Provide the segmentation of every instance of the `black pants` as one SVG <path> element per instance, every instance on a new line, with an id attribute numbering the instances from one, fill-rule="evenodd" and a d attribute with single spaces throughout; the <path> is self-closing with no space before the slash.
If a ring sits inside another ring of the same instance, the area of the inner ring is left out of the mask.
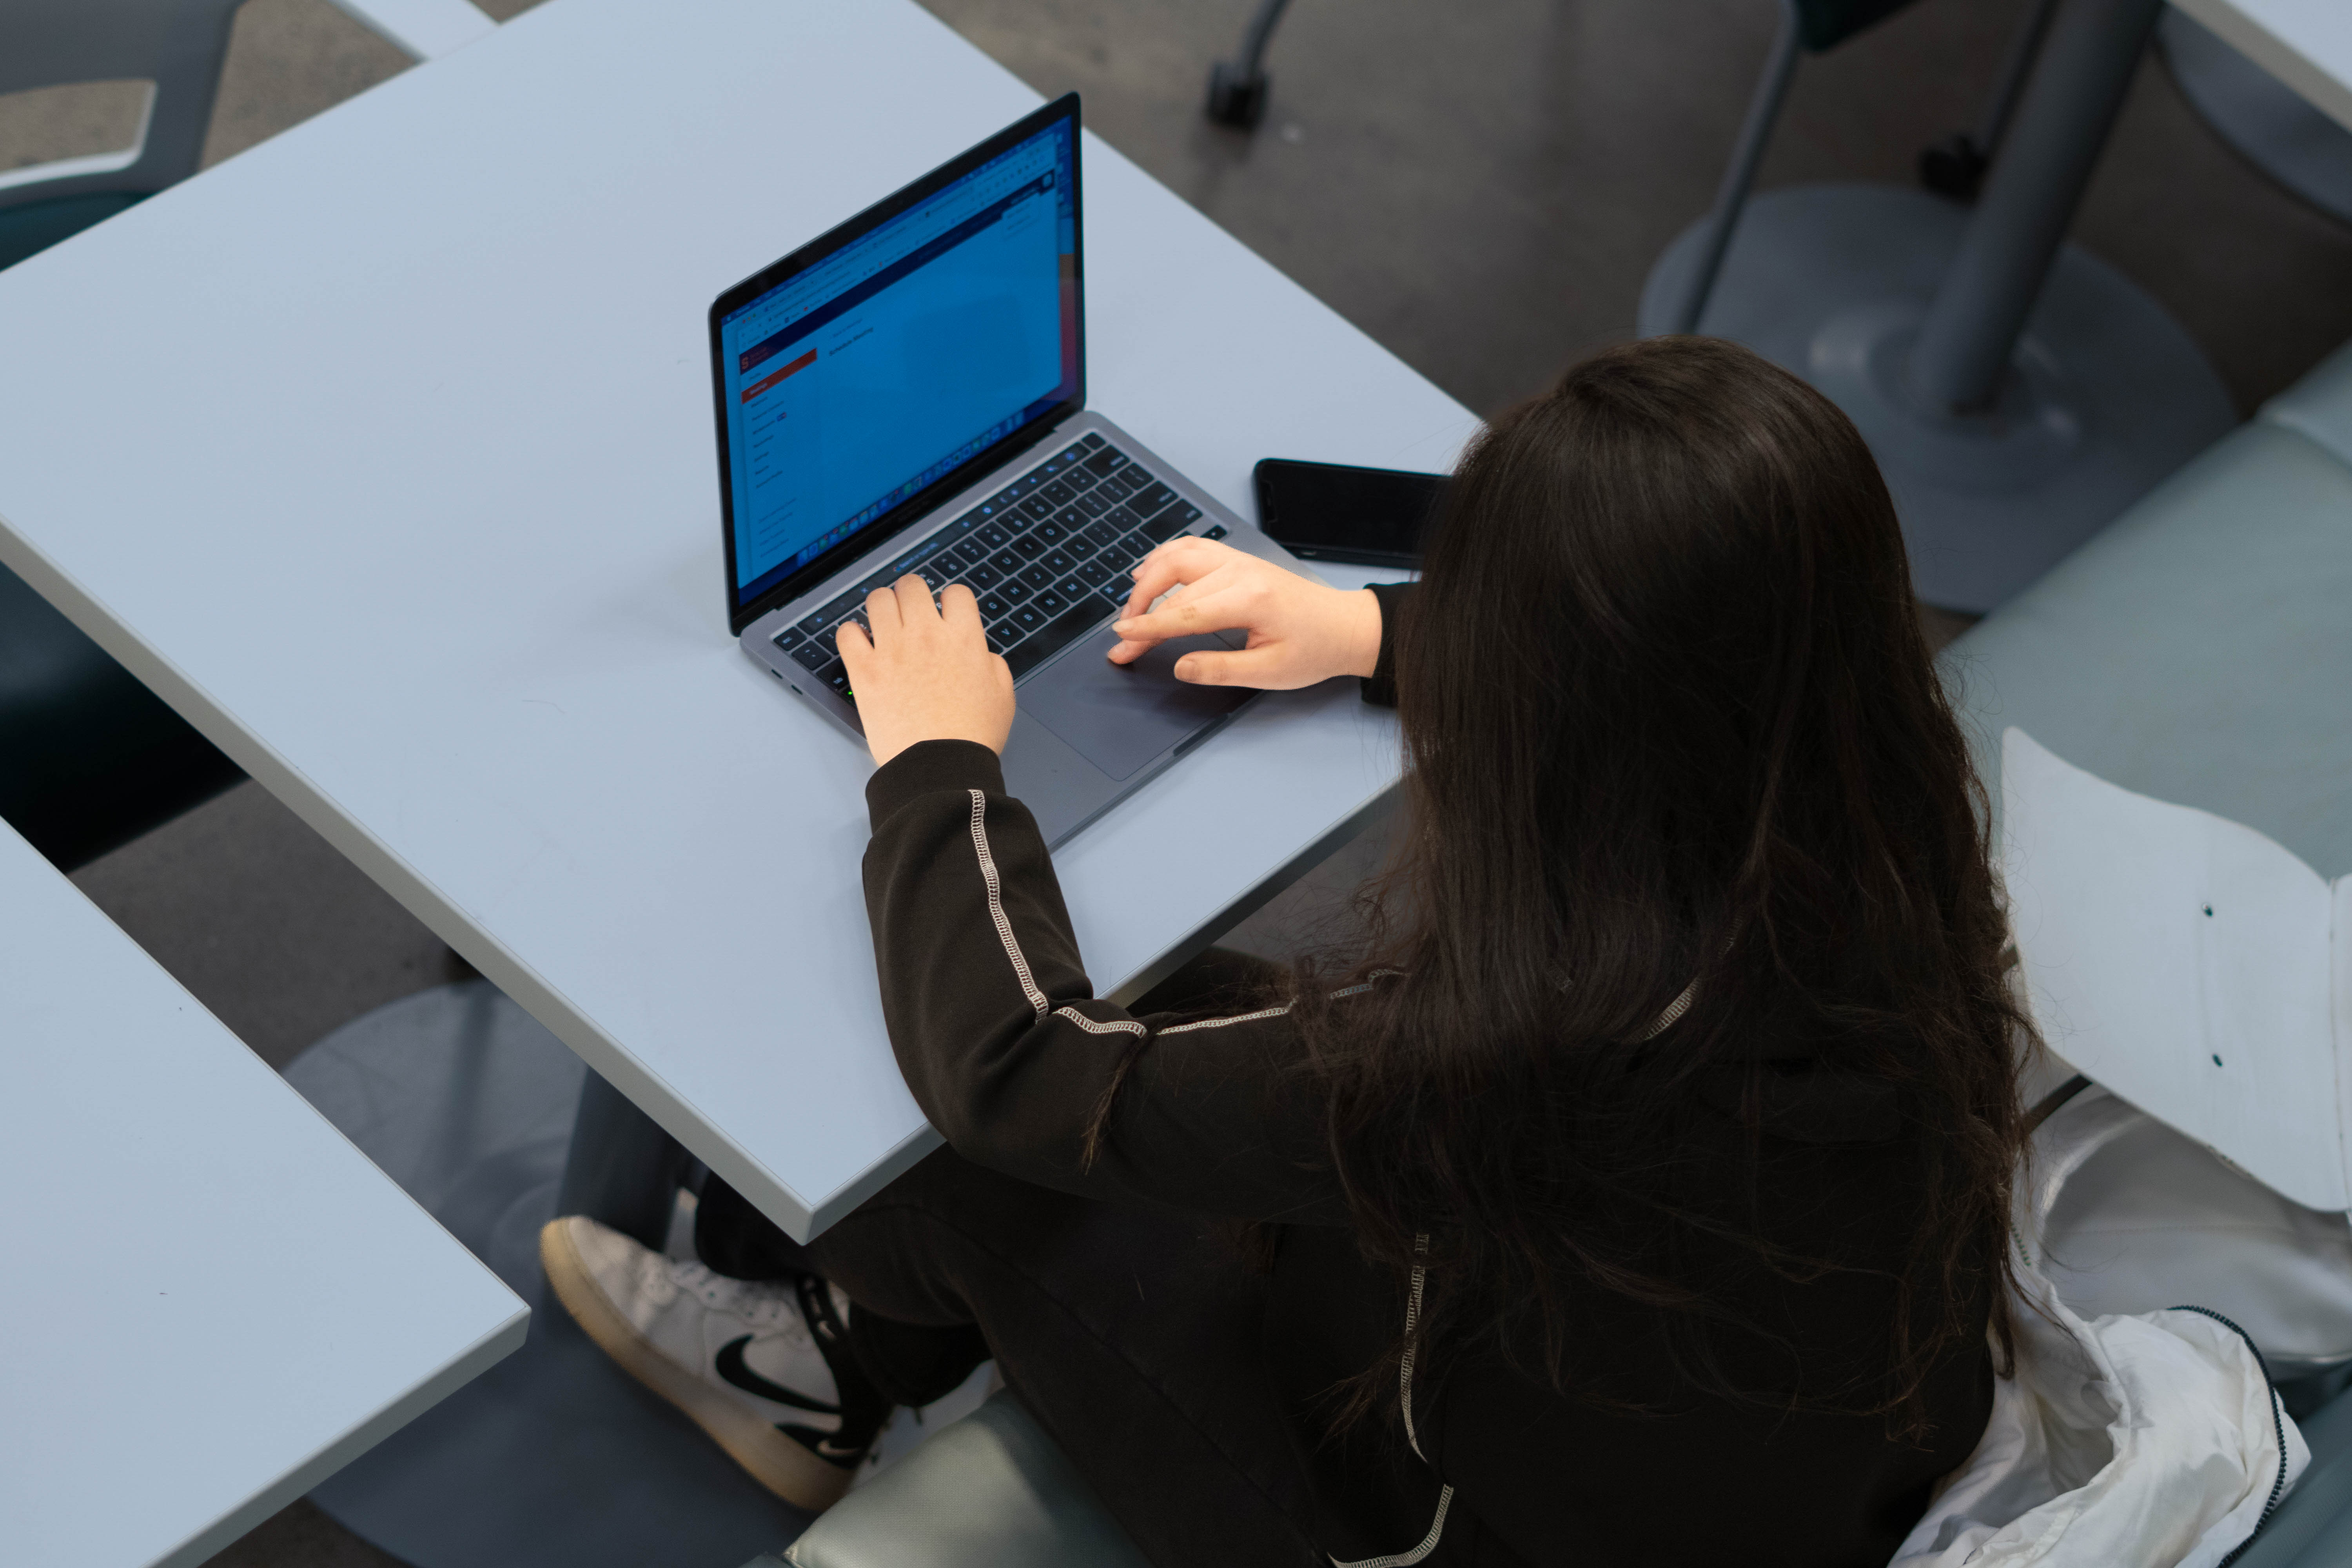
<path id="1" fill-rule="evenodd" d="M 918 1405 L 947 1393 L 992 1353 L 1010 1391 L 1055 1441 L 1148 1558 L 1161 1565 L 1296 1565 L 1323 1562 L 1299 1523 L 1312 1516 L 1307 1483 L 1259 1357 L 1265 1286 L 1214 1221 L 1098 1204 L 1015 1181 L 940 1150 L 803 1248 L 713 1177 L 698 1211 L 697 1243 L 705 1262 L 724 1274 L 758 1279 L 811 1271 L 835 1282 L 855 1302 L 850 1336 L 863 1367 L 894 1402 Z M 1225 990 L 1235 979 L 1233 957 L 1214 953 L 1145 1002 L 1169 1007 Z"/>

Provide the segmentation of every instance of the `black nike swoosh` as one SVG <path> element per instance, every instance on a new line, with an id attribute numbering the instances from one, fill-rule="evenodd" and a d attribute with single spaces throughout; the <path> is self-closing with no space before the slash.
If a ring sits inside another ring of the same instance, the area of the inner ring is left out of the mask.
<path id="1" fill-rule="evenodd" d="M 839 1415 L 839 1407 L 812 1398 L 768 1380 L 748 1367 L 744 1360 L 744 1351 L 754 1337 L 747 1334 L 730 1342 L 719 1351 L 714 1363 L 719 1377 L 731 1385 L 771 1401 L 817 1413 Z"/>

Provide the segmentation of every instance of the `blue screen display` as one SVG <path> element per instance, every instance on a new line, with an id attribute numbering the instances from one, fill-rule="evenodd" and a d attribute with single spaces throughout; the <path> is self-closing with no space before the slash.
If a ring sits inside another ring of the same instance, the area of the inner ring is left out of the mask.
<path id="1" fill-rule="evenodd" d="M 720 321 L 738 603 L 747 602 L 1074 394 L 1078 381 L 1073 121 L 1064 119 Z"/>

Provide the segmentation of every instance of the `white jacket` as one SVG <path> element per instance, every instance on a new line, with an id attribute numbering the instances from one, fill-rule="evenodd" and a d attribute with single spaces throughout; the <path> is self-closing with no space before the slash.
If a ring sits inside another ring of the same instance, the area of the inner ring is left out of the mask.
<path id="1" fill-rule="evenodd" d="M 2017 1258 L 2021 1297 L 2012 1302 L 2019 1335 L 2017 1375 L 1998 1381 L 1989 1429 L 1968 1462 L 1940 1485 L 1931 1507 L 1899 1550 L 1894 1568 L 2215 1568 L 2251 1536 L 2306 1467 L 2310 1451 L 2272 1392 L 2256 1355 L 2241 1334 L 2214 1318 L 2180 1309 L 2084 1320 L 2067 1309 L 2021 1247 Z"/>

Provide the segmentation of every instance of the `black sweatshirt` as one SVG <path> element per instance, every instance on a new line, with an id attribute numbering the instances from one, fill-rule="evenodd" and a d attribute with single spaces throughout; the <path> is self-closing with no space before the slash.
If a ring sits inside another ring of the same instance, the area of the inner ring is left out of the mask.
<path id="1" fill-rule="evenodd" d="M 1413 1390 L 1418 1457 L 1375 1420 L 1330 1437 L 1323 1395 L 1379 1360 L 1403 1323 L 1405 1285 L 1360 1258 L 1327 1152 L 1321 1099 L 1289 1068 L 1304 1050 L 1280 1001 L 1219 1018 L 1138 1016 L 1094 996 L 1043 838 L 1025 807 L 1006 795 L 996 755 L 969 742 L 914 745 L 876 773 L 866 789 L 874 834 L 863 868 L 887 1027 L 908 1087 L 959 1154 L 1018 1179 L 1108 1202 L 1273 1223 L 1277 1242 L 1261 1352 L 1322 1512 L 1311 1530 L 1333 1559 L 1492 1564 L 1884 1564 L 1925 1508 L 1932 1482 L 1967 1459 L 1990 1415 L 1990 1354 L 1980 1345 L 1949 1359 L 1928 1383 L 1929 1436 L 1917 1444 L 1890 1440 L 1885 1417 L 1790 1412 L 1700 1393 L 1678 1375 L 1655 1313 L 1593 1288 L 1573 1301 L 1600 1400 L 1566 1398 L 1496 1363 L 1451 1363 L 1440 1386 Z M 1804 1110 L 1752 1142 L 1728 1089 L 1717 1112 L 1702 1108 L 1677 1152 L 1734 1193 L 1755 1182 L 1759 1219 L 1785 1245 L 1888 1268 L 1900 1263 L 1919 1195 L 1889 1107 L 1864 1086 L 1848 1092 L 1824 1074 L 1791 1100 Z M 1809 1384 L 1869 1375 L 1882 1363 L 1895 1301 L 1883 1276 L 1845 1272 L 1801 1285 L 1752 1267 L 1738 1276 L 1732 1305 L 1780 1341 L 1738 1340 L 1718 1352 L 1736 1386 L 1785 1386 L 1792 1351 Z M 1123 1055 L 1148 1041 L 1118 1094 L 1097 1159 L 1082 1161 L 1081 1141 Z M 1805 1081 L 1807 1053 L 1776 1049 L 1780 1079 Z"/>

